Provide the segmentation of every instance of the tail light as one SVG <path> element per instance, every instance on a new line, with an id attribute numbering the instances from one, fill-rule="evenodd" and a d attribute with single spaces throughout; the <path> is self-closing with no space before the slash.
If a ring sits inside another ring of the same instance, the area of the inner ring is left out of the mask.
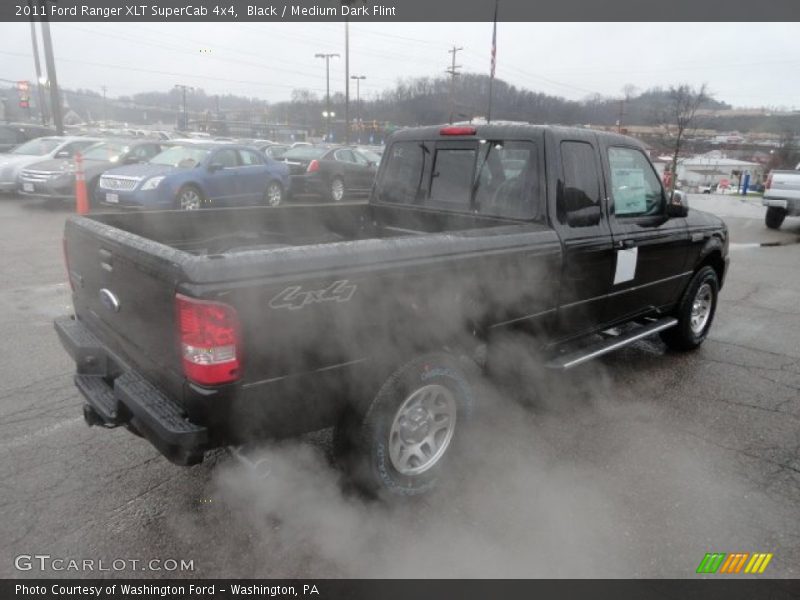
<path id="1" fill-rule="evenodd" d="M 317 172 L 320 168 L 320 164 L 318 160 L 315 159 L 310 162 L 308 166 L 307 171 L 309 173 Z"/>
<path id="2" fill-rule="evenodd" d="M 219 385 L 232 382 L 240 378 L 241 360 L 241 348 L 238 317 L 234 308 L 222 303 L 194 299 L 178 294 L 176 300 L 181 352 L 184 373 L 189 380 L 204 385 Z"/>
<path id="3" fill-rule="evenodd" d="M 772 176 L 771 172 L 768 176 L 765 186 L 765 189 L 768 190 L 771 188 L 772 184 Z"/>

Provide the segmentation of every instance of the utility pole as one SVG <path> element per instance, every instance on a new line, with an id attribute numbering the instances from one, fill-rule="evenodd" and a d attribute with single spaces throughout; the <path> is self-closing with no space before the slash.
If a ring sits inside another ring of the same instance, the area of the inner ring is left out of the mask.
<path id="1" fill-rule="evenodd" d="M 175 88 L 182 90 L 182 122 L 184 131 L 188 130 L 187 98 L 187 91 L 195 89 L 193 87 L 181 84 L 175 84 Z"/>
<path id="2" fill-rule="evenodd" d="M 458 69 L 463 67 L 460 65 L 456 65 L 456 58 L 457 52 L 462 51 L 464 47 L 457 47 L 454 45 L 451 50 L 447 51 L 452 55 L 451 66 L 445 72 L 451 75 L 450 88 L 450 109 L 449 122 L 452 123 L 455 112 L 455 84 L 456 76 L 459 75 Z"/>
<path id="3" fill-rule="evenodd" d="M 366 76 L 360 75 L 354 75 L 349 78 L 356 81 L 357 88 L 356 109 L 356 121 L 360 127 L 361 118 L 360 95 L 360 81 L 366 79 Z M 359 142 L 360 140 L 360 133 L 359 135 Z"/>
<path id="4" fill-rule="evenodd" d="M 350 128 L 349 105 L 349 17 L 347 17 L 345 21 L 345 100 L 345 144 L 349 146 L 350 140 Z"/>
<path id="5" fill-rule="evenodd" d="M 103 117 L 104 125 L 108 126 L 107 125 L 108 121 L 106 96 L 107 88 L 104 84 L 101 88 L 103 92 Z"/>
<path id="6" fill-rule="evenodd" d="M 62 114 L 62 110 L 58 85 L 51 37 L 50 32 L 49 21 L 47 17 L 47 4 L 48 0 L 43 0 L 40 5 L 42 9 L 41 25 L 42 29 L 42 36 L 50 91 L 53 119 L 57 135 L 63 135 L 64 132 Z"/>
<path id="7" fill-rule="evenodd" d="M 317 53 L 314 57 L 324 59 L 326 64 L 326 110 L 323 115 L 327 121 L 327 128 L 326 141 L 330 141 L 331 133 L 331 117 L 333 116 L 330 105 L 330 77 L 329 66 L 331 58 L 338 58 L 341 56 L 337 53 Z"/>
<path id="8" fill-rule="evenodd" d="M 42 76 L 37 38 L 36 33 L 34 16 L 35 8 L 34 10 L 33 0 L 28 0 L 28 6 L 31 13 L 30 26 L 33 52 L 37 82 L 37 92 L 40 115 L 43 125 L 46 125 L 48 120 L 47 115 L 47 108 L 43 85 L 45 80 Z"/>

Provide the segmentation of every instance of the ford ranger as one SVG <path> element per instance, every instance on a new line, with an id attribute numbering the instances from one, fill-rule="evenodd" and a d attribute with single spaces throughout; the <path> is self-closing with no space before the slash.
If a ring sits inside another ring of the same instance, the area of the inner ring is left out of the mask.
<path id="1" fill-rule="evenodd" d="M 668 197 L 640 142 L 628 137 L 583 129 L 513 124 L 413 128 L 395 133 L 388 142 L 368 204 L 299 206 L 96 214 L 68 218 L 63 241 L 75 315 L 56 320 L 57 334 L 77 365 L 75 383 L 85 399 L 84 414 L 87 424 L 126 428 L 145 438 L 175 464 L 196 464 L 209 449 L 289 436 L 335 426 L 335 442 L 359 483 L 389 494 L 412 495 L 428 491 L 447 464 L 466 417 L 480 404 L 473 381 L 494 341 L 505 332 L 526 335 L 550 369 L 566 370 L 657 332 L 674 351 L 698 348 L 708 334 L 728 264 L 728 230 L 718 218 L 689 208 L 680 192 Z"/>

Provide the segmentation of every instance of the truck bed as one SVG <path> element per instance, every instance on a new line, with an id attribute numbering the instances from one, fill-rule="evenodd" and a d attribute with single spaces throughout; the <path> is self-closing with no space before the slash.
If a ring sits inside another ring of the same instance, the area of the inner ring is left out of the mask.
<path id="1" fill-rule="evenodd" d="M 423 211 L 415 209 L 361 205 L 342 206 L 291 206 L 276 208 L 222 209 L 191 212 L 141 212 L 96 214 L 89 217 L 93 220 L 195 256 L 215 256 L 247 251 L 264 250 L 369 239 L 383 239 L 479 229 L 509 223 L 495 218 Z"/>

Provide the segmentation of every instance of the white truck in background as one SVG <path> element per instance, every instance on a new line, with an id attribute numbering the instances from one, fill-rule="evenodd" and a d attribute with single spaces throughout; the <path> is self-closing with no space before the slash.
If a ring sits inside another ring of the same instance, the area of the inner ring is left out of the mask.
<path id="1" fill-rule="evenodd" d="M 781 226 L 786 216 L 800 216 L 800 163 L 794 170 L 772 171 L 768 177 L 763 198 L 763 205 L 767 207 L 765 220 L 767 228 L 777 229 Z"/>

